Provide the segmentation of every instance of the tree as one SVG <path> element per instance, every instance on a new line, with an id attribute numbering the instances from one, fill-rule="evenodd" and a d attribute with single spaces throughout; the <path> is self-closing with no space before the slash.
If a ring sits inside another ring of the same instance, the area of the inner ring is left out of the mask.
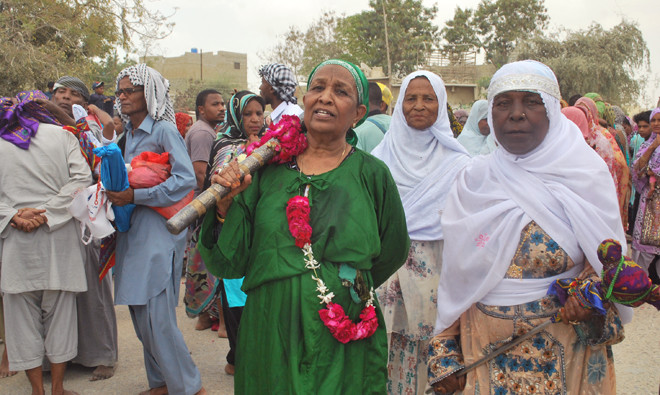
<path id="1" fill-rule="evenodd" d="M 482 0 L 474 11 L 457 7 L 454 18 L 446 23 L 446 27 L 441 32 L 442 38 L 449 44 L 456 42 L 465 47 L 473 46 L 484 50 L 488 62 L 499 67 L 508 62 L 511 55 L 518 43 L 528 37 L 541 32 L 547 25 L 548 15 L 543 0 Z"/>
<path id="2" fill-rule="evenodd" d="M 39 0 L 0 0 L 0 50 L 3 55 L 0 59 L 0 95 L 12 95 L 21 89 L 45 88 L 46 82 L 67 74 L 89 79 L 96 60 L 105 58 L 118 46 L 132 51 L 131 43 L 143 37 L 161 38 L 170 33 L 173 26 L 162 13 L 149 11 L 143 4 L 144 0 L 88 0 L 83 2 L 74 0 L 46 1 Z"/>
<path id="3" fill-rule="evenodd" d="M 516 59 L 533 59 L 541 61 L 553 69 L 558 79 L 563 98 L 579 93 L 598 92 L 608 101 L 614 104 L 624 105 L 633 104 L 642 92 L 637 73 L 650 66 L 649 50 L 637 24 L 624 20 L 610 30 L 606 30 L 600 25 L 595 23 L 585 30 L 564 32 L 565 39 L 561 39 L 558 34 L 550 37 L 537 36 L 522 43 L 516 52 Z"/>
<path id="4" fill-rule="evenodd" d="M 475 48 L 479 48 L 481 44 L 476 31 L 472 26 L 473 11 L 470 9 L 462 9 L 457 6 L 455 10 L 454 18 L 446 22 L 446 26 L 440 31 L 440 35 L 447 43 L 442 47 L 445 51 L 453 53 L 461 53 Z"/>
<path id="5" fill-rule="evenodd" d="M 173 83 L 171 87 L 170 93 L 172 97 L 174 110 L 183 112 L 196 111 L 196 107 L 195 104 L 197 96 L 202 90 L 209 89 L 214 89 L 219 90 L 226 102 L 234 94 L 234 90 L 231 88 L 230 83 L 223 81 L 202 81 L 190 79 L 186 82 Z"/>
<path id="6" fill-rule="evenodd" d="M 416 70 L 419 66 L 424 64 L 428 53 L 435 48 L 438 37 L 438 29 L 433 23 L 438 7 L 424 7 L 421 0 L 370 0 L 371 10 L 347 17 L 340 21 L 337 26 L 340 42 L 347 52 L 347 57 L 359 63 L 363 62 L 371 66 L 379 66 L 386 70 L 387 64 L 385 37 L 385 27 L 383 11 L 383 1 L 387 20 L 387 28 L 389 35 L 389 46 L 391 57 L 392 73 L 396 75 L 404 75 Z"/>
<path id="7" fill-rule="evenodd" d="M 426 56 L 435 46 L 438 37 L 437 28 L 432 22 L 437 12 L 437 7 L 424 7 L 421 0 L 370 0 L 371 10 L 347 17 L 330 12 L 325 12 L 304 32 L 293 26 L 280 38 L 280 42 L 267 54 L 261 54 L 262 60 L 280 62 L 289 65 L 302 81 L 320 61 L 332 58 L 339 58 L 359 64 L 363 62 L 371 66 L 381 66 L 385 71 L 388 65 L 386 44 L 384 10 L 387 18 L 388 40 L 391 53 L 392 73 L 398 75 L 410 73 L 425 63 Z"/>
<path id="8" fill-rule="evenodd" d="M 290 26 L 288 31 L 283 35 L 279 37 L 279 40 L 275 46 L 266 52 L 259 53 L 259 57 L 264 61 L 268 63 L 279 63 L 284 64 L 291 68 L 295 75 L 299 78 L 302 76 L 303 60 L 303 53 L 305 46 L 304 37 L 306 35 L 295 26 Z"/>
<path id="9" fill-rule="evenodd" d="M 276 62 L 284 64 L 291 68 L 295 75 L 302 81 L 306 80 L 306 77 L 317 64 L 324 60 L 332 58 L 346 58 L 346 52 L 343 48 L 343 44 L 337 38 L 337 23 L 344 18 L 330 11 L 324 13 L 316 20 L 312 22 L 310 26 L 304 33 L 295 26 L 290 26 L 288 31 L 280 37 L 279 42 L 270 50 L 266 53 L 261 53 L 260 57 L 267 62 Z"/>
<path id="10" fill-rule="evenodd" d="M 345 18 L 342 16 L 338 16 L 333 12 L 324 12 L 322 16 L 314 23 L 310 27 L 305 33 L 302 68 L 301 70 L 304 75 L 308 75 L 316 65 L 325 60 L 335 58 L 341 58 L 349 61 L 353 60 L 348 55 L 345 49 L 345 45 L 338 36 L 337 31 L 338 24 Z"/>

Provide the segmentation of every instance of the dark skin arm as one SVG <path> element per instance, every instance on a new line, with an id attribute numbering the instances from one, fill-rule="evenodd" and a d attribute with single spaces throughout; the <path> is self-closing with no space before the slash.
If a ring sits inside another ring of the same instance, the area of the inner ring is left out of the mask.
<path id="1" fill-rule="evenodd" d="M 111 116 L 94 105 L 88 105 L 88 112 L 97 116 L 103 125 L 103 135 L 107 140 L 112 140 L 114 133 L 114 124 Z M 71 117 L 61 108 L 50 101 L 42 99 L 36 100 L 40 104 L 55 116 L 58 121 L 65 125 L 74 126 L 76 125 L 75 120 Z"/>
<path id="2" fill-rule="evenodd" d="M 43 106 L 47 110 L 61 123 L 65 125 L 71 126 L 75 126 L 76 124 L 75 120 L 70 116 L 61 108 L 51 101 L 43 99 L 37 99 L 36 102 Z"/>
<path id="3" fill-rule="evenodd" d="M 203 188 L 205 178 L 208 166 L 207 162 L 201 161 L 196 161 L 194 162 L 193 163 L 193 167 L 195 174 L 198 188 L 201 189 Z"/>
<path id="4" fill-rule="evenodd" d="M 113 205 L 120 206 L 124 206 L 128 204 L 133 203 L 134 197 L 134 193 L 133 188 L 130 187 L 124 191 L 116 192 L 106 190 L 106 195 L 107 193 L 108 198 Z"/>
<path id="5" fill-rule="evenodd" d="M 465 388 L 466 382 L 466 375 L 458 377 L 454 374 L 453 374 L 433 385 L 433 390 L 437 393 L 452 393 L 457 391 L 461 391 Z"/>
<path id="6" fill-rule="evenodd" d="M 88 105 L 88 111 L 89 113 L 97 116 L 99 120 L 103 125 L 103 130 L 102 132 L 104 137 L 108 140 L 112 140 L 114 136 L 114 123 L 111 116 L 107 113 L 94 105 Z"/>

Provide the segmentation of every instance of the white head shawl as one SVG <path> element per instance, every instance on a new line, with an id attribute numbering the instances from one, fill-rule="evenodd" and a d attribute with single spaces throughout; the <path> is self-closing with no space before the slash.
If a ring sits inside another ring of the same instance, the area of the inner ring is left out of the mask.
<path id="1" fill-rule="evenodd" d="M 492 112 L 493 98 L 499 93 L 516 90 L 538 92 L 543 99 L 549 121 L 549 130 L 543 142 L 534 151 L 522 156 L 511 154 L 502 146 L 490 155 L 475 157 L 460 174 L 448 197 L 442 222 L 445 233 L 443 260 L 437 297 L 438 309 L 435 332 L 439 333 L 450 326 L 473 304 L 480 301 L 492 305 L 514 305 L 531 302 L 544 296 L 552 279 L 503 279 L 517 249 L 523 228 L 533 220 L 559 244 L 580 268 L 585 257 L 599 275 L 603 267 L 597 257 L 597 248 L 604 239 L 612 238 L 620 240 L 625 254 L 626 246 L 613 180 L 603 160 L 585 142 L 579 129 L 560 112 L 558 84 L 553 72 L 544 64 L 533 61 L 523 61 L 505 65 L 493 75 L 489 89 L 489 124 L 493 131 Z M 631 318 L 630 309 L 618 307 L 623 322 Z"/>
<path id="2" fill-rule="evenodd" d="M 162 76 L 159 72 L 145 64 L 137 64 L 139 65 L 130 66 L 122 70 L 117 77 L 117 89 L 119 89 L 119 81 L 125 77 L 129 77 L 130 82 L 135 86 L 143 86 L 147 107 L 148 114 L 156 121 L 165 120 L 171 122 L 176 125 L 175 116 L 172 102 L 169 96 L 169 81 Z M 118 97 L 115 104 L 116 109 L 121 115 L 121 104 Z M 128 117 L 122 114 L 122 118 L 125 123 L 129 121 Z"/>
<path id="3" fill-rule="evenodd" d="M 473 105 L 466 123 L 457 139 L 467 150 L 470 155 L 473 156 L 490 153 L 489 146 L 487 142 L 487 136 L 482 135 L 479 129 L 479 122 L 482 120 L 487 118 L 488 108 L 488 102 L 485 100 L 478 100 Z"/>
<path id="4" fill-rule="evenodd" d="M 397 185 L 406 215 L 406 220 L 409 234 L 412 240 L 440 240 L 444 237 L 440 220 L 444 207 L 445 199 L 458 171 L 464 167 L 470 158 L 463 146 L 456 141 L 451 130 L 447 112 L 446 90 L 442 79 L 434 73 L 427 71 L 416 71 L 406 77 L 402 84 L 389 129 L 381 143 L 370 153 L 383 160 L 388 166 Z M 434 124 L 426 130 L 417 130 L 408 125 L 403 113 L 403 102 L 408 85 L 415 77 L 426 77 L 432 86 L 438 101 L 438 115 Z"/>

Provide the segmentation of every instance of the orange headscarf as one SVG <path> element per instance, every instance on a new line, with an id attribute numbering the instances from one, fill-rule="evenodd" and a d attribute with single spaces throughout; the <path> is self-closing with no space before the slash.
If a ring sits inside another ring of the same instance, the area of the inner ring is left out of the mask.
<path id="1" fill-rule="evenodd" d="M 179 112 L 178 111 L 175 115 L 176 124 L 177 128 L 180 133 L 182 137 L 185 137 L 186 127 L 191 120 L 193 120 L 191 116 L 185 113 Z"/>

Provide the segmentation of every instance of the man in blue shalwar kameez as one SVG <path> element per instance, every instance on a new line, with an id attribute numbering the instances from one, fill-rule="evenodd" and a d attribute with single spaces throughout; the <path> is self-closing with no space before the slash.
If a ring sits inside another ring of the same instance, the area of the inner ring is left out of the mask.
<path id="1" fill-rule="evenodd" d="M 126 141 L 124 157 L 127 164 L 136 156 L 145 151 L 159 153 L 168 152 L 171 166 L 171 176 L 162 183 L 150 188 L 136 189 L 129 188 L 121 192 L 108 192 L 108 197 L 114 205 L 122 206 L 131 203 L 136 205 L 132 215 L 129 231 L 118 235 L 117 241 L 115 275 L 115 303 L 128 305 L 136 333 L 143 345 L 145 365 L 150 390 L 142 393 L 152 395 L 183 395 L 206 394 L 201 382 L 200 374 L 191 357 L 182 335 L 177 326 L 175 310 L 178 299 L 185 244 L 185 233 L 173 235 L 166 230 L 166 219 L 150 207 L 167 207 L 179 201 L 195 187 L 195 175 L 182 138 L 175 126 L 174 113 L 168 93 L 170 83 L 155 70 L 143 64 L 122 69 L 117 78 L 117 92 L 118 106 L 126 123 Z"/>

